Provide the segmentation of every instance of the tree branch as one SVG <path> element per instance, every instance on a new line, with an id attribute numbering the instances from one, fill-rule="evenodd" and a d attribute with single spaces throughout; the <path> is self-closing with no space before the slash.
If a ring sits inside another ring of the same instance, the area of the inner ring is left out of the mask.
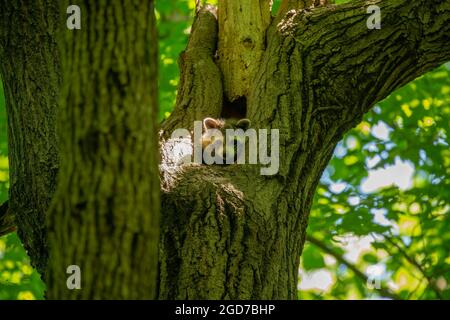
<path id="1" fill-rule="evenodd" d="M 450 60 L 450 0 L 370 0 L 357 0 L 346 4 L 319 9 L 291 11 L 278 26 L 279 32 L 286 37 L 294 37 L 296 42 L 302 49 L 302 58 L 307 59 L 308 67 L 311 71 L 316 100 L 324 101 L 326 105 L 339 107 L 351 115 L 343 121 L 352 125 L 376 103 L 386 97 L 393 91 L 418 77 Z M 381 29 L 368 29 L 367 22 L 372 13 L 366 12 L 370 5 L 377 5 L 381 11 Z"/>
<path id="2" fill-rule="evenodd" d="M 286 14 L 287 11 L 291 10 L 295 10 L 308 8 L 312 8 L 316 7 L 323 6 L 334 3 L 334 0 L 282 0 L 279 10 L 278 15 L 278 17 L 281 17 Z"/>
<path id="3" fill-rule="evenodd" d="M 397 249 L 400 254 L 404 257 L 406 261 L 412 265 L 421 273 L 423 277 L 427 280 L 429 288 L 435 293 L 438 298 L 442 300 L 443 298 L 441 293 L 439 289 L 436 285 L 434 279 L 430 276 L 427 273 L 420 264 L 419 262 L 418 262 L 412 257 L 398 244 L 391 238 L 390 237 L 386 237 L 386 239 L 391 245 Z"/>
<path id="4" fill-rule="evenodd" d="M 219 117 L 222 108 L 223 98 L 222 76 L 218 66 L 215 63 L 213 58 L 217 48 L 218 33 L 217 10 L 214 6 L 208 5 L 202 7 L 197 14 L 193 24 L 191 33 L 186 50 L 181 53 L 179 60 L 180 72 L 181 72 L 176 104 L 170 117 L 164 122 L 163 127 L 166 133 L 171 133 L 178 128 L 193 128 L 194 121 L 202 119 L 207 116 L 214 117 Z"/>
<path id="5" fill-rule="evenodd" d="M 10 210 L 9 209 L 8 201 L 5 201 L 0 207 L 0 237 L 13 232 L 16 230 L 15 219 L 14 221 L 14 216 Z"/>
<path id="6" fill-rule="evenodd" d="M 285 17 L 288 12 L 292 10 L 296 10 L 309 9 L 325 6 L 332 4 L 334 4 L 335 0 L 282 0 L 278 12 L 275 17 L 274 24 L 279 24 Z"/>
<path id="7" fill-rule="evenodd" d="M 271 15 L 270 11 L 271 1 L 267 0 L 260 0 L 256 2 L 252 0 L 218 0 L 218 9 L 219 37 L 217 56 L 218 54 L 218 64 L 222 72 L 224 80 L 224 92 L 230 101 L 234 101 L 241 97 L 248 95 L 251 84 L 254 74 L 259 68 L 261 59 L 265 49 L 265 32 L 271 21 Z"/>
<path id="8" fill-rule="evenodd" d="M 352 270 L 355 275 L 361 279 L 366 283 L 370 280 L 367 275 L 366 275 L 353 264 L 346 259 L 341 255 L 330 248 L 324 243 L 320 240 L 312 236 L 306 235 L 306 240 L 326 253 L 332 256 L 339 262 L 346 265 L 350 270 Z M 384 286 L 379 288 L 375 288 L 382 296 L 390 298 L 396 300 L 402 300 L 402 298 Z"/>

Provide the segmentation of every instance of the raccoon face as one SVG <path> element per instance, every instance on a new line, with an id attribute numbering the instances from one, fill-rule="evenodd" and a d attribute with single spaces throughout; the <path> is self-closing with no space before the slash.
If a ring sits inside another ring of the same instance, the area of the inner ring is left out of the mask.
<path id="1" fill-rule="evenodd" d="M 222 120 L 224 119 L 205 118 L 203 122 L 203 132 L 201 140 L 202 151 L 209 150 L 212 157 L 219 157 L 223 159 L 222 163 L 230 157 L 233 157 L 235 162 L 239 156 L 238 151 L 242 149 L 239 148 L 239 144 L 244 145 L 246 141 L 240 141 L 239 137 L 233 137 L 233 143 L 226 142 L 226 130 L 229 129 L 236 130 L 241 129 L 244 131 L 250 127 L 250 120 L 246 119 L 242 119 L 238 120 L 234 119 L 230 119 Z"/>

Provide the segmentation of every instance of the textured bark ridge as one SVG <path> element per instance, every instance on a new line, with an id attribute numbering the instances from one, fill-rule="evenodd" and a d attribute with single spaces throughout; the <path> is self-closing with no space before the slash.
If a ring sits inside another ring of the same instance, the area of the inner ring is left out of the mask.
<path id="1" fill-rule="evenodd" d="M 251 82 L 260 62 L 265 46 L 266 37 L 265 32 L 271 20 L 270 6 L 271 0 L 260 0 L 256 1 L 250 0 L 233 1 L 219 0 L 219 6 L 218 19 L 219 25 L 218 62 L 223 75 L 224 90 L 226 96 L 229 101 L 234 101 L 241 97 L 247 96 L 249 92 Z"/>
<path id="2" fill-rule="evenodd" d="M 55 189 L 58 166 L 58 149 L 55 125 L 61 76 L 57 46 L 55 39 L 58 17 L 57 5 L 50 1 L 16 1 L 0 0 L 0 69 L 4 86 L 8 121 L 8 139 L 10 180 L 9 199 L 4 211 L 9 217 L 0 215 L 0 223 L 11 222 L 14 214 L 20 238 L 31 259 L 31 263 L 40 273 L 44 272 L 48 254 L 46 240 L 45 215 Z M 7 230 L 12 230 L 10 225 Z"/>
<path id="3" fill-rule="evenodd" d="M 61 143 L 61 165 L 58 178 L 58 186 L 48 214 L 48 237 L 51 250 L 47 275 L 47 297 L 51 299 L 152 299 L 156 293 L 159 211 L 158 146 L 156 125 L 157 111 L 157 62 L 157 40 L 153 1 L 134 0 L 130 1 L 90 1 L 78 2 L 85 17 L 81 30 L 71 31 L 66 29 L 60 38 L 63 76 L 58 126 Z M 67 277 L 66 270 L 69 265 L 78 265 L 81 270 L 81 290 L 69 290 L 66 284 Z M 61 13 L 68 6 L 68 2 L 61 4 Z"/>
<path id="4" fill-rule="evenodd" d="M 224 100 L 219 114 L 229 114 L 228 109 L 237 107 L 236 96 L 255 129 L 280 129 L 280 170 L 276 176 L 261 176 L 257 166 L 246 165 L 214 166 L 188 164 L 174 167 L 170 159 L 163 157 L 161 172 L 163 186 L 160 255 L 160 280 L 159 297 L 163 299 L 295 299 L 297 295 L 297 277 L 299 260 L 304 242 L 309 212 L 316 187 L 337 143 L 346 131 L 358 124 L 365 112 L 395 89 L 450 59 L 450 1 L 432 1 L 375 0 L 371 1 L 355 1 L 338 7 L 327 1 L 284 1 L 278 14 L 265 29 L 264 14 L 256 15 L 254 29 L 241 27 L 248 24 L 246 13 L 241 15 L 239 8 L 245 6 L 245 1 L 219 1 L 218 56 L 211 50 L 209 58 L 199 57 L 198 63 L 207 60 L 211 67 L 203 69 L 217 79 L 217 64 L 222 72 Z M 212 100 L 212 110 L 205 110 L 203 96 L 197 92 L 184 90 L 186 84 L 212 76 L 189 73 L 192 78 L 182 78 L 180 85 L 183 101 L 189 101 L 180 108 L 180 100 L 163 130 L 167 137 L 177 122 L 181 127 L 192 128 L 182 118 L 190 121 L 217 114 L 217 100 Z M 369 30 L 366 26 L 368 5 L 380 5 L 383 15 L 382 30 Z M 248 69 L 241 67 L 248 57 L 243 38 L 255 43 L 264 38 L 264 46 L 256 44 L 253 59 L 258 62 Z M 164 155 L 168 155 L 176 143 L 171 139 L 162 145 Z M 258 12 L 266 3 L 260 1 L 250 9 Z M 209 83 L 203 83 L 202 92 L 208 91 Z M 220 33 L 231 32 L 232 38 Z M 195 25 L 191 36 L 197 35 Z M 195 58 L 189 64 L 196 65 Z"/>

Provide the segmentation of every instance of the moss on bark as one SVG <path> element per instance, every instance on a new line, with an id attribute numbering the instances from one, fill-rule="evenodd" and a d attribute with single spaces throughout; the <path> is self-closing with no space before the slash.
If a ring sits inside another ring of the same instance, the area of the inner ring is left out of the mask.
<path id="1" fill-rule="evenodd" d="M 157 119 L 157 53 L 156 26 L 153 1 L 85 1 L 81 3 L 82 21 L 81 30 L 65 30 L 60 37 L 63 77 L 58 125 L 61 144 L 61 163 L 57 188 L 48 216 L 49 244 L 51 249 L 47 275 L 47 297 L 51 299 L 150 299 L 155 297 L 157 286 L 157 261 L 159 230 L 159 197 Z M 81 290 L 68 290 L 66 268 L 71 265 L 78 265 L 81 270 Z"/>

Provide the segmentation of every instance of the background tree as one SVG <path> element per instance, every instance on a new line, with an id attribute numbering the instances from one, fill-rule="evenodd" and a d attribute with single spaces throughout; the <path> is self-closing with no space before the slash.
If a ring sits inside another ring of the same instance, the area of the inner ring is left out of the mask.
<path id="1" fill-rule="evenodd" d="M 118 299 L 153 299 L 156 293 L 159 227 L 159 197 L 157 121 L 157 41 L 153 1 L 117 2 L 99 1 L 93 6 L 89 0 L 79 5 L 84 16 L 84 27 L 78 32 L 66 30 L 60 40 L 64 83 L 61 92 L 59 132 L 61 161 L 56 192 L 49 213 L 49 245 L 51 250 L 47 271 L 47 293 L 49 298 Z M 67 265 L 79 265 L 82 271 L 83 279 L 83 290 L 66 290 Z M 59 7 L 61 11 L 69 6 L 68 2 Z M 134 10 L 128 9 L 131 4 Z"/>
<path id="2" fill-rule="evenodd" d="M 18 233 L 35 266 L 39 272 L 44 272 L 47 257 L 45 213 L 48 207 L 55 189 L 59 162 L 58 146 L 56 136 L 56 115 L 61 77 L 57 45 L 55 39 L 55 33 L 58 28 L 58 8 L 50 1 L 35 3 L 0 1 L 0 66 L 4 84 L 8 122 L 8 140 L 10 172 L 9 202 L 3 205 L 3 212 L 9 216 L 13 215 L 18 226 Z"/>
<path id="3" fill-rule="evenodd" d="M 307 219 L 313 193 L 335 145 L 345 131 L 360 122 L 363 113 L 394 89 L 448 59 L 448 1 L 420 1 L 408 4 L 404 1 L 372 1 L 382 7 L 383 27 L 381 31 L 365 29 L 367 3 L 356 1 L 344 6 L 310 9 L 290 13 L 289 8 L 301 8 L 312 3 L 288 1 L 283 3 L 275 19 L 267 22 L 268 2 L 261 1 L 258 8 L 241 1 L 246 10 L 241 12 L 235 2 L 219 3 L 219 22 L 205 9 L 196 20 L 187 49 L 181 59 L 182 73 L 179 93 L 175 111 L 165 124 L 165 130 L 186 125 L 207 115 L 216 116 L 233 107 L 243 108 L 258 128 L 281 128 L 283 141 L 282 170 L 279 176 L 267 180 L 260 177 L 256 168 L 193 167 L 176 174 L 177 184 L 171 184 L 171 175 L 166 175 L 163 199 L 161 297 L 190 298 L 244 298 L 248 297 L 291 298 L 297 295 L 297 265 L 304 238 Z M 330 166 L 331 178 L 322 180 L 312 217 L 309 240 L 315 245 L 336 258 L 340 265 L 347 264 L 354 273 L 364 278 L 365 272 L 358 273 L 358 267 L 364 267 L 364 261 L 351 266 L 349 261 L 342 258 L 342 250 L 334 250 L 336 236 L 351 232 L 358 235 L 389 232 L 373 222 L 370 209 L 382 206 L 386 198 L 384 192 L 372 201 L 348 204 L 346 193 L 361 182 L 363 166 L 354 174 L 345 169 L 360 164 L 369 151 L 358 152 L 358 148 L 346 148 L 347 141 Z M 160 5 L 161 60 L 164 70 L 174 70 L 173 60 L 178 47 L 182 46 L 182 39 L 165 38 L 164 19 L 177 23 L 172 30 L 188 28 L 189 20 L 180 13 L 181 3 L 169 11 L 170 1 Z M 418 263 L 432 287 L 439 288 L 440 277 L 430 277 L 430 273 L 445 265 L 445 240 L 437 243 L 434 236 L 432 253 L 438 257 L 429 263 L 421 259 Z M 447 219 L 445 208 L 448 198 L 440 191 L 434 195 L 442 201 L 431 201 L 430 210 L 416 219 L 420 222 L 429 216 L 429 231 L 440 220 L 440 228 Z M 359 280 L 349 279 L 347 272 L 340 267 L 338 276 L 346 280 L 338 283 L 332 296 L 342 297 L 347 287 L 358 294 L 366 295 L 367 291 Z M 177 80 L 168 73 L 162 74 L 162 113 L 168 112 Z M 401 251 L 409 260 L 417 262 L 424 250 L 412 240 L 405 251 L 399 243 L 389 251 L 393 262 Z M 446 106 L 445 80 L 434 87 L 442 89 L 442 97 L 422 104 L 424 109 L 409 106 L 418 118 L 435 105 Z M 323 255 L 315 248 L 304 252 L 303 268 L 324 268 Z M 377 108 L 365 118 L 369 121 L 375 121 L 383 116 L 405 112 L 404 102 L 401 108 Z M 442 116 L 434 118 L 436 131 L 445 142 L 448 137 L 440 123 L 447 120 L 445 111 Z M 346 191 L 326 193 L 326 189 L 336 190 L 336 181 L 349 179 Z M 363 122 L 353 133 L 360 131 L 369 141 L 371 126 Z M 402 225 L 401 217 L 410 216 L 406 209 L 388 217 Z M 394 140 L 395 147 L 370 153 L 402 154 Z M 432 129 L 429 119 L 421 117 L 423 131 Z M 218 42 L 220 63 L 214 64 L 213 53 Z M 363 259 L 372 264 L 381 257 L 365 255 Z M 221 19 L 221 9 L 227 14 L 228 26 Z M 419 289 L 432 298 L 436 291 Z M 235 46 L 228 47 L 231 38 L 238 39 Z M 243 64 L 251 66 L 248 71 L 240 72 Z M 386 290 L 379 290 L 383 296 L 393 296 Z M 404 240 L 401 234 L 393 234 L 393 238 Z M 399 196 L 391 193 L 391 203 Z M 379 166 L 390 163 L 383 158 Z M 225 84 L 217 77 L 224 74 Z M 256 191 L 252 188 L 255 184 L 262 187 Z M 252 9 L 262 13 L 252 16 Z M 252 33 L 240 37 L 242 31 Z M 440 159 L 427 156 L 428 161 Z M 392 269 L 388 260 L 383 264 Z M 339 166 L 339 160 L 348 167 Z M 416 294 L 412 288 L 407 294 Z M 260 37 L 263 30 L 267 37 Z M 448 159 L 444 152 L 441 159 Z"/>
<path id="4" fill-rule="evenodd" d="M 20 218 L 17 222 L 21 237 L 29 252 L 32 264 L 46 277 L 47 297 L 51 299 L 72 298 L 99 298 L 146 299 L 156 297 L 159 212 L 158 145 L 156 130 L 157 106 L 157 41 L 153 1 L 134 1 L 135 10 L 126 10 L 124 2 L 88 1 L 79 4 L 82 14 L 82 30 L 70 30 L 66 28 L 66 12 L 69 2 L 42 1 L 33 4 L 4 2 L 0 5 L 3 16 L 2 61 L 6 90 L 10 144 L 9 152 L 12 165 L 12 185 L 10 191 L 10 211 Z M 68 290 L 66 284 L 66 268 L 72 264 L 81 267 L 82 290 Z M 43 165 L 57 171 L 58 157 L 47 163 L 50 149 L 61 156 L 57 187 L 54 195 L 55 181 L 39 170 Z M 12 202 L 33 207 L 35 202 L 28 203 L 29 196 L 39 204 L 33 211 L 12 207 Z M 51 207 L 38 198 L 44 194 L 47 200 L 53 197 Z M 14 66 L 29 61 L 20 71 Z M 53 134 L 58 126 L 58 140 Z M 48 230 L 44 229 L 47 216 Z M 21 96 L 22 90 L 29 95 Z M 34 218 L 37 222 L 29 227 Z M 54 116 L 58 110 L 58 121 Z"/>

